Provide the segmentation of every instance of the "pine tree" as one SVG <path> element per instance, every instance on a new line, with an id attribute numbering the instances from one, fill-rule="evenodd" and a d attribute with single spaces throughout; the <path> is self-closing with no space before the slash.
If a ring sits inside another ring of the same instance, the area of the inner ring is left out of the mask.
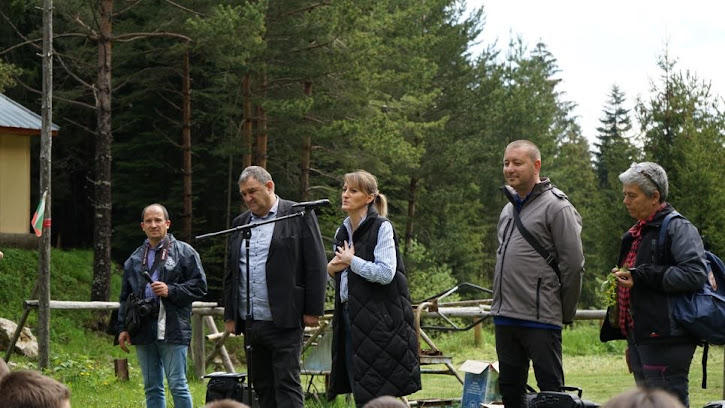
<path id="1" fill-rule="evenodd" d="M 579 127 L 570 121 L 570 128 L 558 148 L 557 154 L 547 162 L 542 160 L 542 169 L 546 170 L 554 184 L 563 191 L 582 217 L 582 227 L 581 238 L 586 262 L 582 284 L 582 291 L 579 302 L 580 307 L 595 306 L 597 301 L 597 281 L 595 277 L 600 275 L 599 260 L 595 249 L 598 238 L 596 232 L 597 214 L 595 210 L 597 199 L 596 176 L 590 160 L 588 141 L 581 135 Z"/>
<path id="2" fill-rule="evenodd" d="M 632 126 L 629 111 L 625 106 L 626 96 L 615 83 L 612 88 L 606 105 L 603 110 L 603 117 L 599 120 L 601 125 L 597 129 L 598 133 L 596 146 L 598 150 L 594 154 L 599 186 L 608 190 L 614 186 L 610 177 L 610 172 L 617 174 L 627 168 L 630 163 L 637 158 L 635 149 L 628 140 Z"/>
<path id="3" fill-rule="evenodd" d="M 725 214 L 722 210 L 725 203 L 722 184 L 719 180 L 725 168 L 725 117 L 721 99 L 711 94 L 710 85 L 689 71 L 683 72 L 676 70 L 676 63 L 666 53 L 657 63 L 662 71 L 661 82 L 653 84 L 649 101 L 638 104 L 639 119 L 644 133 L 646 158 L 661 165 L 668 173 L 669 193 L 667 200 L 699 228 L 705 240 L 715 252 L 725 250 Z"/>

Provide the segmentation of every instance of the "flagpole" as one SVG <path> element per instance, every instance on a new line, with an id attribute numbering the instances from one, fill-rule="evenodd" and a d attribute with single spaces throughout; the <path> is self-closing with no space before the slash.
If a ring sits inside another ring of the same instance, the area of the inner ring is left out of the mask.
<path id="1" fill-rule="evenodd" d="M 43 74 L 42 79 L 42 117 L 40 167 L 40 194 L 45 200 L 43 220 L 41 224 L 42 234 L 39 243 L 38 272 L 38 297 L 39 301 L 38 322 L 38 345 L 39 351 L 38 366 L 40 370 L 49 367 L 50 342 L 50 306 L 50 270 L 51 216 L 51 155 L 52 141 L 51 137 L 52 115 L 52 55 L 53 51 L 52 42 L 52 0 L 43 0 L 43 42 L 42 65 Z"/>

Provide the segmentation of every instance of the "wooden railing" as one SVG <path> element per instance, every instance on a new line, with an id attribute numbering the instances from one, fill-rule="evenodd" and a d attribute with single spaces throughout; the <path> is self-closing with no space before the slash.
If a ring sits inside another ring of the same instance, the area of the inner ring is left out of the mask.
<path id="1" fill-rule="evenodd" d="M 219 306 L 216 302 L 192 302 L 192 340 L 191 347 L 194 371 L 198 379 L 205 374 L 206 365 L 216 354 L 220 354 L 226 370 L 232 373 L 235 369 L 223 345 L 225 339 L 231 334 L 219 332 L 212 316 L 223 316 L 224 308 Z M 485 318 L 491 316 L 490 307 L 487 301 L 465 301 L 448 303 L 426 302 L 414 306 L 415 322 L 419 335 L 431 348 L 436 348 L 435 343 L 420 329 L 420 318 L 425 317 L 441 317 L 445 320 L 449 317 Z M 90 302 L 76 301 L 54 301 L 49 302 L 50 309 L 61 310 L 114 310 L 119 308 L 119 302 L 104 302 L 94 301 Z M 577 310 L 575 320 L 600 320 L 605 318 L 605 310 Z M 207 357 L 205 351 L 206 340 L 211 340 L 215 342 L 214 348 L 211 355 Z M 38 308 L 38 300 L 25 300 L 26 308 Z M 210 333 L 205 337 L 204 328 L 205 323 Z M 723 380 L 725 399 L 725 376 Z M 328 320 L 332 316 L 326 316 Z M 19 331 L 23 327 L 18 327 Z"/>

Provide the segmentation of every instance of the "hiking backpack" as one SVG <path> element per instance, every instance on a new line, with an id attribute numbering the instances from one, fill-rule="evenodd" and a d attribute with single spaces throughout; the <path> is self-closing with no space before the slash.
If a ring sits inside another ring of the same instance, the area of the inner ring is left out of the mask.
<path id="1" fill-rule="evenodd" d="M 721 345 L 725 344 L 725 266 L 720 258 L 710 251 L 705 251 L 706 263 L 708 275 L 712 273 L 715 279 L 717 288 L 713 288 L 708 278 L 702 288 L 692 293 L 680 294 L 672 297 L 672 312 L 674 320 L 700 342 L 704 347 L 702 359 L 703 372 L 702 389 L 706 388 L 707 373 L 706 369 L 709 344 Z M 670 221 L 676 217 L 683 217 L 676 211 L 672 211 L 663 220 L 660 229 L 657 244 L 659 253 L 663 255 L 667 236 L 667 228 Z"/>
<path id="2" fill-rule="evenodd" d="M 713 288 L 708 278 L 702 288 L 693 293 L 682 294 L 673 297 L 673 317 L 678 323 L 697 339 L 710 344 L 721 345 L 725 344 L 725 267 L 721 259 L 709 251 L 705 251 L 707 270 L 714 275 L 717 285 L 717 289 Z M 659 233 L 658 246 L 662 250 L 665 244 L 668 225 L 671 219 L 682 215 L 674 210 L 664 218 Z"/>

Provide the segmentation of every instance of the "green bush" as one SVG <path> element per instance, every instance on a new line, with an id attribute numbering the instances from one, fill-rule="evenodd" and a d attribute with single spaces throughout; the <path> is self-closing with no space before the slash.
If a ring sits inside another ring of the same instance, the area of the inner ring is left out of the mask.
<path id="1" fill-rule="evenodd" d="M 412 240 L 406 258 L 406 271 L 411 299 L 417 301 L 424 299 L 456 285 L 456 282 L 452 275 L 450 267 L 444 264 L 439 264 L 434 261 L 428 249 L 424 245 Z"/>

